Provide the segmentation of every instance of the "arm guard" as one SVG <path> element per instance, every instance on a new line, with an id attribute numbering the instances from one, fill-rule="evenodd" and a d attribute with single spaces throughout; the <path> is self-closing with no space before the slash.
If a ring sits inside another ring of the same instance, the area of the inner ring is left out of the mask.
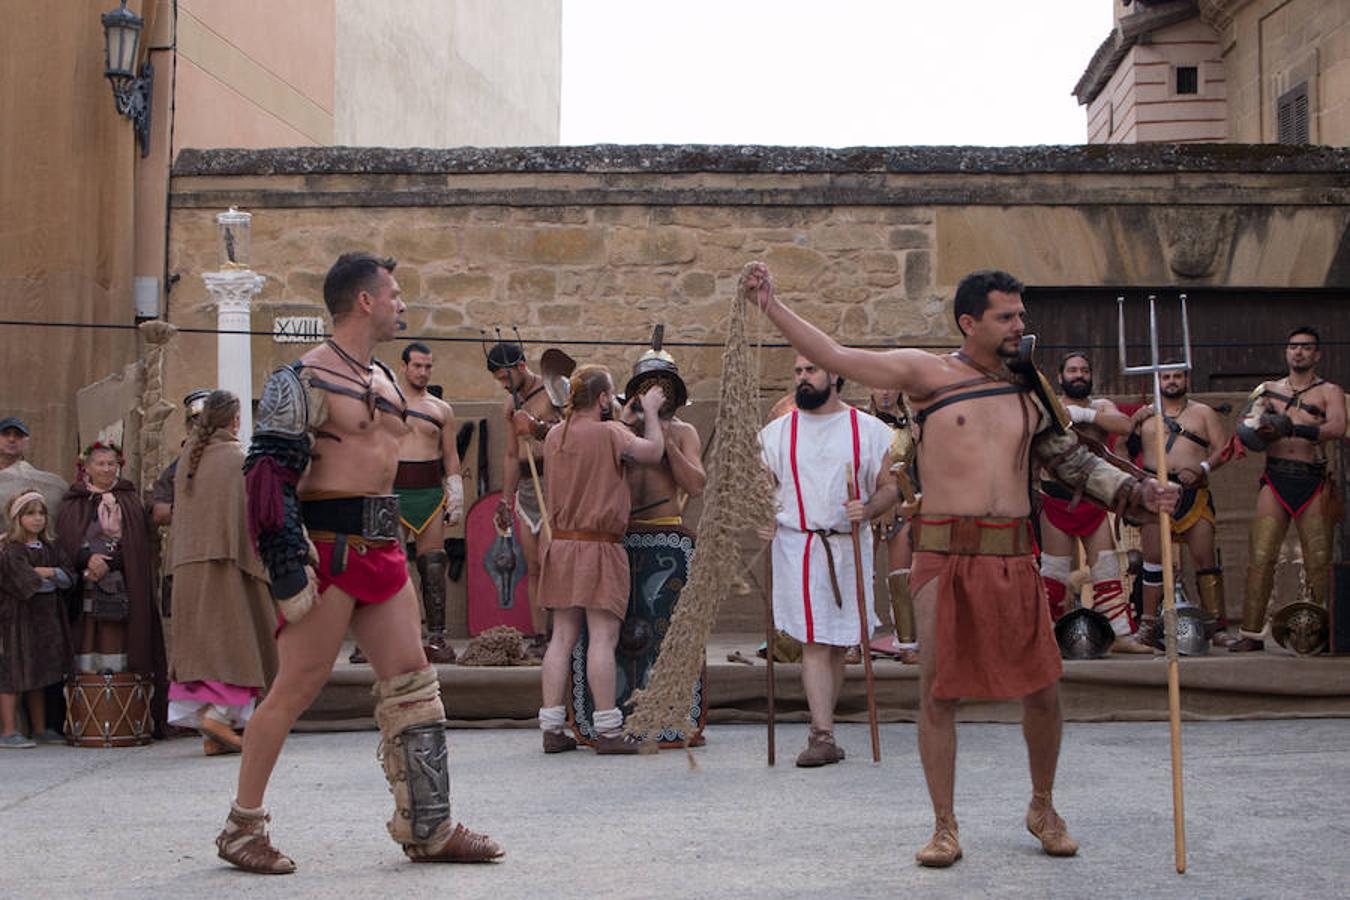
<path id="1" fill-rule="evenodd" d="M 244 466 L 248 506 L 248 525 L 261 559 L 269 572 L 272 595 L 289 621 L 294 621 L 312 605 L 314 596 L 306 566 L 310 554 L 295 486 L 312 458 L 309 431 L 319 424 L 312 415 L 311 391 L 302 379 L 297 366 L 278 368 L 264 385 L 255 425 L 255 430 Z"/>
<path id="2" fill-rule="evenodd" d="M 1138 478 L 1123 471 L 1094 454 L 1078 440 L 1074 433 L 1058 433 L 1049 428 L 1036 435 L 1032 444 L 1033 455 L 1053 477 L 1076 492 L 1084 493 L 1120 514 L 1137 502 L 1143 484 Z"/>

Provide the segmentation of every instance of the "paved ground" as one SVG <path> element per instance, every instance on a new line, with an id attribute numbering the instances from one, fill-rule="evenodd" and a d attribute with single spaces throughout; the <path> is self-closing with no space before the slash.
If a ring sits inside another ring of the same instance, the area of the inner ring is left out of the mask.
<path id="1" fill-rule="evenodd" d="M 871 765 L 866 725 L 840 726 L 848 761 L 822 770 L 797 770 L 789 763 L 805 737 L 805 725 L 779 726 L 780 765 L 765 767 L 763 727 L 715 726 L 693 772 L 681 751 L 640 758 L 598 758 L 586 751 L 545 759 L 533 730 L 452 731 L 454 810 L 474 828 L 488 831 L 509 850 L 503 863 L 474 867 L 408 865 L 382 829 L 391 803 L 374 756 L 374 733 L 296 734 L 285 749 L 270 798 L 276 843 L 300 863 L 296 876 L 263 879 L 227 869 L 215 857 L 212 841 L 226 812 L 237 764 L 233 758 L 202 758 L 197 741 L 179 740 L 134 750 L 96 751 L 55 747 L 3 752 L 0 770 L 0 896 L 219 898 L 246 889 L 251 897 L 526 897 L 894 897 L 913 891 L 940 897 L 1344 897 L 1350 884 L 1350 820 L 1345 799 L 1350 779 L 1350 720 L 1195 723 L 1185 728 L 1189 872 L 1179 877 L 1173 869 L 1167 729 L 1162 723 L 1079 724 L 1067 727 L 1057 804 L 1084 848 L 1076 860 L 1043 857 L 1021 823 L 1029 791 L 1019 728 L 1007 725 L 961 725 L 957 806 L 966 858 L 951 871 L 924 870 L 911 861 L 932 826 L 910 724 L 883 726 L 883 764 Z"/>

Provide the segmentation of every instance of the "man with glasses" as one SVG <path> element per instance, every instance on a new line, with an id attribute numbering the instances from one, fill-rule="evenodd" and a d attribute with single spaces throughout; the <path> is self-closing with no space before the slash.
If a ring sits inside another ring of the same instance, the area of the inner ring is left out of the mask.
<path id="1" fill-rule="evenodd" d="M 1289 333 L 1285 351 L 1288 373 L 1283 379 L 1261 383 L 1252 393 L 1236 431 L 1247 449 L 1266 453 L 1266 465 L 1250 530 L 1248 565 L 1240 640 L 1228 646 L 1231 652 L 1262 651 L 1265 617 L 1279 551 L 1291 519 L 1295 522 L 1303 553 L 1305 578 L 1316 602 L 1325 609 L 1329 598 L 1332 531 L 1335 519 L 1333 489 L 1328 482 L 1324 443 L 1341 439 L 1346 433 L 1346 409 L 1343 389 L 1319 377 L 1314 370 L 1320 358 L 1320 336 L 1313 326 L 1299 326 Z"/>

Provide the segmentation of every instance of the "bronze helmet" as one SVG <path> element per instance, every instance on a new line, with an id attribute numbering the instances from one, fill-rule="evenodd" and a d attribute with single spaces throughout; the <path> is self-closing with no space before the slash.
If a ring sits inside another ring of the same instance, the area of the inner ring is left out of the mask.
<path id="1" fill-rule="evenodd" d="M 651 348 L 643 353 L 635 365 L 624 391 L 625 400 L 631 400 L 653 384 L 660 384 L 668 397 L 658 413 L 661 418 L 669 418 L 688 402 L 688 391 L 672 355 L 662 348 L 664 326 L 659 324 L 654 328 L 651 340 Z"/>
<path id="2" fill-rule="evenodd" d="M 1303 600 L 1283 606 L 1273 617 L 1271 626 L 1273 639 L 1281 646 L 1301 656 L 1314 655 L 1326 650 L 1329 634 L 1328 616 L 1324 607 Z"/>

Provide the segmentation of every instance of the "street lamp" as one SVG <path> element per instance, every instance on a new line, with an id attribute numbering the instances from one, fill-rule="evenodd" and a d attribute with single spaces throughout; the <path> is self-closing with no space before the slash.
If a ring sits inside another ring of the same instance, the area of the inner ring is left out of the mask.
<path id="1" fill-rule="evenodd" d="M 127 9 L 125 0 L 121 0 L 120 7 L 102 15 L 101 19 L 105 37 L 105 75 L 111 82 L 116 108 L 119 113 L 131 119 L 142 157 L 148 156 L 153 74 L 153 66 L 148 62 L 141 66 L 138 74 L 134 68 L 137 60 L 143 19 Z"/>

